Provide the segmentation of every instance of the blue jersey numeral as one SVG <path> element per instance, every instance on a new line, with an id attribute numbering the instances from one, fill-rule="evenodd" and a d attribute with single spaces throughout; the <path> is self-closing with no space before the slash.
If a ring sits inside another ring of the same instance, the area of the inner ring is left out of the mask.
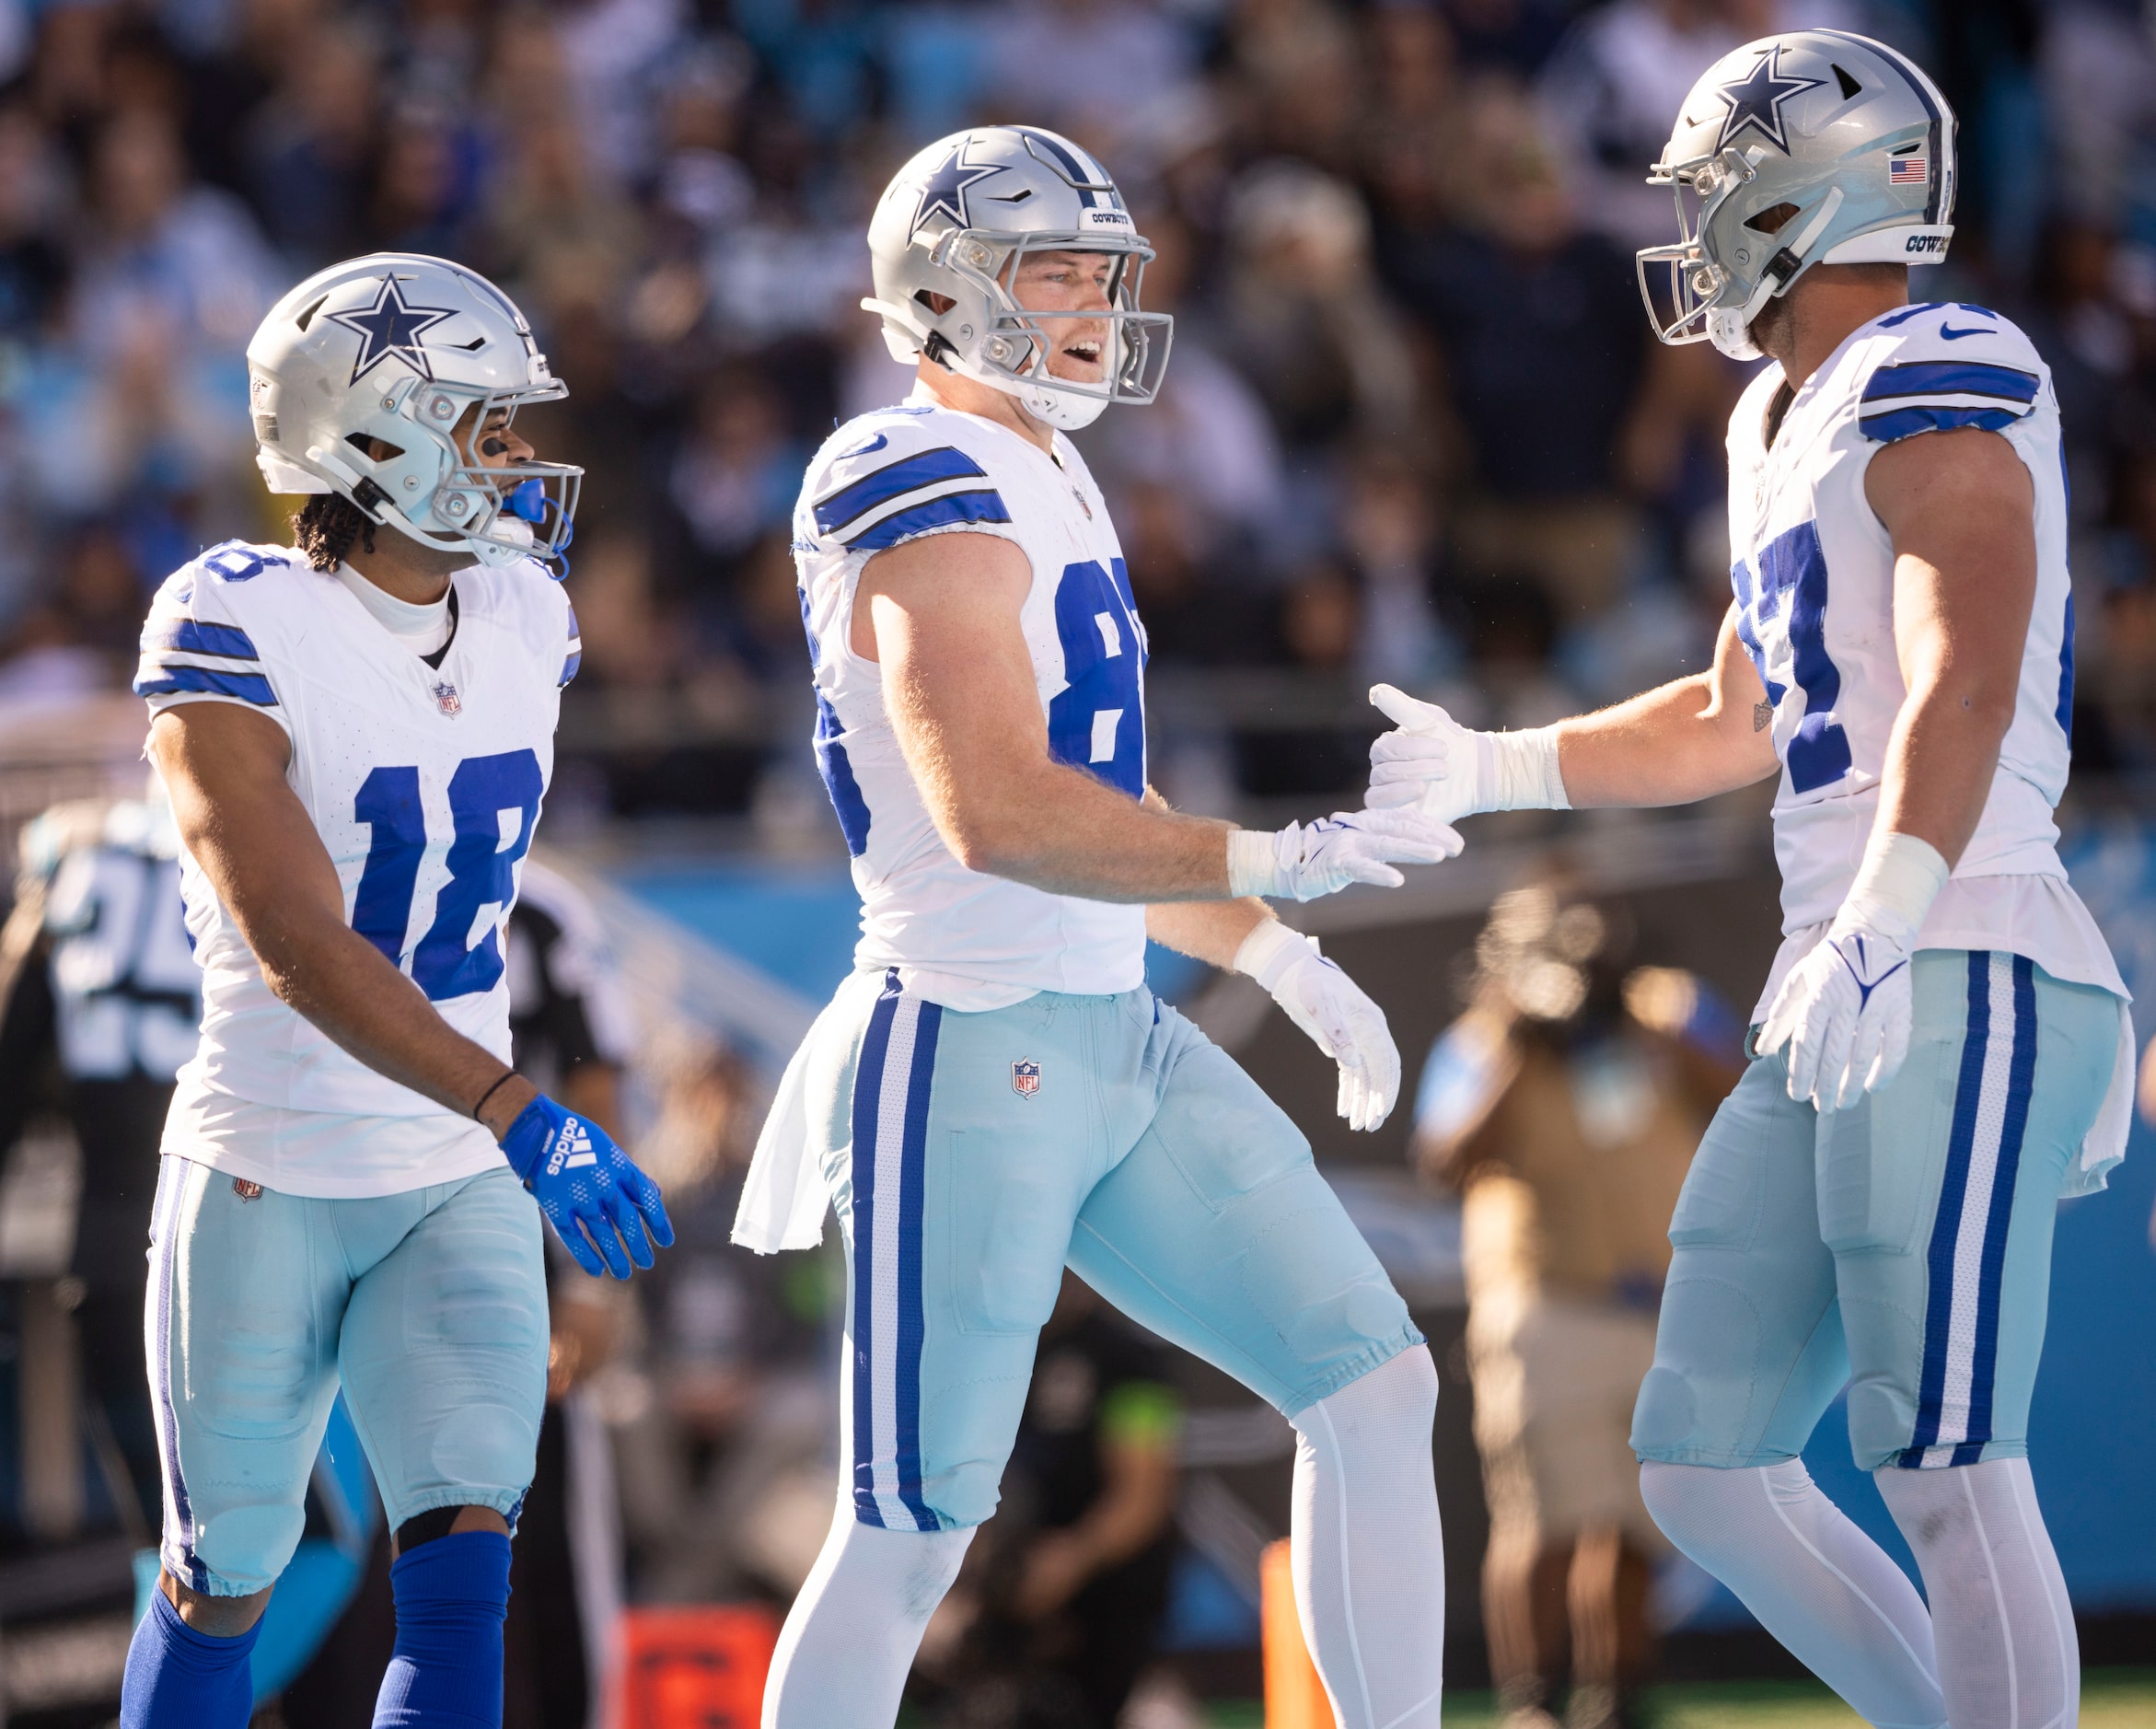
<path id="1" fill-rule="evenodd" d="M 434 920 L 412 951 L 411 975 L 429 998 L 437 1001 L 491 990 L 503 974 L 497 915 L 474 943 L 472 930 L 487 908 L 506 908 L 515 897 L 514 868 L 528 850 L 545 785 L 536 753 L 527 748 L 462 760 L 450 777 L 448 795 L 454 829 L 446 857 L 450 876 L 438 894 Z M 354 902 L 353 927 L 394 962 L 400 963 L 427 837 L 416 766 L 393 766 L 370 772 L 354 800 L 354 818 L 372 829 L 371 843 Z M 503 818 L 516 812 L 516 837 L 503 845 Z"/>
<path id="2" fill-rule="evenodd" d="M 1049 749 L 1055 760 L 1084 769 L 1133 798 L 1142 797 L 1146 784 L 1146 750 L 1142 674 L 1147 653 L 1138 622 L 1124 561 L 1116 559 L 1110 571 L 1095 560 L 1066 565 L 1056 590 L 1055 613 L 1068 687 L 1050 702 L 1049 712 Z"/>
<path id="3" fill-rule="evenodd" d="M 1740 560 L 1732 569 L 1733 586 L 1739 607 L 1737 633 L 1766 686 L 1770 702 L 1779 706 L 1787 688 L 1768 677 L 1762 629 L 1780 615 L 1785 596 L 1789 597 L 1786 630 L 1791 650 L 1791 678 L 1805 700 L 1805 712 L 1783 755 L 1793 790 L 1801 795 L 1833 783 L 1849 772 L 1853 760 L 1846 731 L 1832 717 L 1840 694 L 1840 675 L 1826 649 L 1824 632 L 1829 577 L 1814 522 L 1806 521 L 1782 533 L 1757 552 L 1752 563 Z"/>

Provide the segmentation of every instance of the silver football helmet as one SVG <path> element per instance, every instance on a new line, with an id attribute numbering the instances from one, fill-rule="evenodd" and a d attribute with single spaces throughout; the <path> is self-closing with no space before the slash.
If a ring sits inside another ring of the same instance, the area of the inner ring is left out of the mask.
<path id="1" fill-rule="evenodd" d="M 564 397 L 520 311 L 499 289 L 475 272 L 449 261 L 413 254 L 375 254 L 331 266 L 296 285 L 265 318 L 248 346 L 252 418 L 261 470 L 272 493 L 335 492 L 368 516 L 430 547 L 467 550 L 481 562 L 498 567 L 526 557 L 550 562 L 563 574 L 583 469 L 536 460 L 501 469 L 481 463 L 472 444 L 492 413 Z M 364 447 L 370 437 L 391 446 L 396 453 L 376 460 Z"/>
<path id="2" fill-rule="evenodd" d="M 1172 318 L 1140 310 L 1140 281 L 1153 250 L 1136 230 L 1113 180 L 1094 157 L 1061 135 L 1033 127 L 992 126 L 955 133 L 921 151 L 900 169 L 882 196 L 868 230 L 875 296 L 861 305 L 880 315 L 889 351 L 903 363 L 922 354 L 969 378 L 1012 395 L 1039 420 L 1068 430 L 1090 424 L 1109 402 L 1147 403 L 1155 398 L 1170 348 Z M 1008 286 L 1026 254 L 1059 250 L 1110 254 L 1116 259 L 1106 313 L 1035 311 L 1019 308 Z M 1102 379 L 1092 383 L 1055 377 L 1049 370 L 1054 319 L 1103 318 L 1109 327 Z M 951 302 L 940 313 L 929 296 Z"/>
<path id="3" fill-rule="evenodd" d="M 1707 340 L 1733 359 L 1757 358 L 1748 324 L 1768 299 L 1784 293 L 1814 262 L 1937 264 L 1946 256 L 1956 180 L 1954 115 L 1936 87 L 1914 63 L 1883 43 L 1833 29 L 1805 29 L 1761 39 L 1723 56 L 1693 87 L 1648 183 L 1673 187 L 1680 239 L 1637 253 L 1640 285 L 1655 333 L 1668 344 Z M 1753 226 L 1755 217 L 1786 203 L 1797 211 L 1770 233 Z"/>

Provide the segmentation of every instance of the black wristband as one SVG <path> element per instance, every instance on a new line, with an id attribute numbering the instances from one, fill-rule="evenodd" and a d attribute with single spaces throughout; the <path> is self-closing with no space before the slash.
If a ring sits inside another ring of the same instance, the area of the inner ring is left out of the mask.
<path id="1" fill-rule="evenodd" d="M 517 1076 L 517 1071 L 510 1069 L 487 1088 L 470 1109 L 470 1114 L 476 1121 L 486 1103 L 502 1085 Z"/>

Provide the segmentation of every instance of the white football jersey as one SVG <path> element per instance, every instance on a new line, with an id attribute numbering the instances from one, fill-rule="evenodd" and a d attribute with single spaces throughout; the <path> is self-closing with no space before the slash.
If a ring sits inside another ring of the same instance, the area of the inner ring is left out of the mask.
<path id="1" fill-rule="evenodd" d="M 450 1026 L 508 1061 L 510 1046 L 502 934 L 551 770 L 560 690 L 576 669 L 579 642 L 566 594 L 536 564 L 467 568 L 454 575 L 455 632 L 436 668 L 390 634 L 333 574 L 317 572 L 292 548 L 227 543 L 177 571 L 159 590 L 145 629 L 135 688 L 155 712 L 184 702 L 216 700 L 251 707 L 278 723 L 292 739 L 288 777 L 338 872 L 349 923 L 415 981 Z M 480 1170 L 501 1155 L 478 1125 L 368 1068 L 273 994 L 240 931 L 193 860 L 182 855 L 181 889 L 204 992 L 200 1045 L 180 1074 L 172 1124 L 214 1122 L 226 1129 L 258 1120 L 244 1106 L 413 1123 L 388 1146 L 296 1132 L 279 1139 L 334 1149 L 335 1173 L 279 1168 L 274 1179 L 242 1158 L 205 1157 L 293 1193 L 391 1193 Z M 168 1127 L 166 1150 L 205 1158 Z"/>
<path id="2" fill-rule="evenodd" d="M 1863 489 L 1870 458 L 1886 444 L 1926 432 L 1976 427 L 2004 435 L 2028 469 L 2034 493 L 2037 578 L 2015 710 L 1978 825 L 1919 933 L 1918 946 L 2009 950 L 2033 959 L 2056 977 L 2127 995 L 2102 934 L 2065 878 L 2053 814 L 2068 779 L 2074 665 L 2072 597 L 2067 560 L 2068 513 L 2058 409 L 2048 369 L 2022 331 L 1988 309 L 1959 303 L 1906 306 L 1859 327 L 1793 396 L 1770 446 L 1765 420 L 1784 376 L 1768 366 L 1740 398 L 1728 431 L 1733 579 L 1740 636 L 1766 687 L 1782 774 L 1773 811 L 1786 936 L 1753 1018 L 1761 1019 L 1790 969 L 1817 942 L 1849 892 L 1872 835 L 1893 727 L 1906 697 L 1893 623 L 1895 551 Z M 2117 1074 L 2131 1075 L 2130 1040 Z"/>
<path id="3" fill-rule="evenodd" d="M 1894 635 L 1894 550 L 1863 490 L 1870 457 L 1884 445 L 1925 431 L 1976 426 L 2001 433 L 2027 464 L 2034 489 L 2038 576 L 2015 716 L 2005 738 L 1988 806 L 1954 875 L 1963 878 L 2028 874 L 2060 875 L 2052 812 L 2067 782 L 2073 665 L 2071 598 L 2058 412 L 2047 369 L 2022 331 L 1997 315 L 1964 305 L 1915 305 L 1883 316 L 1855 331 L 1792 398 L 1771 447 L 1765 441 L 1765 419 L 1783 376 L 1769 366 L 1742 397 L 1730 424 L 1730 515 L 1739 632 L 1773 702 L 1773 739 L 1784 768 L 1774 810 L 1787 930 L 1829 919 L 1846 896 L 1871 834 L 1891 732 L 1906 696 Z"/>
<path id="4" fill-rule="evenodd" d="M 908 989 L 947 1006 L 974 1011 L 1003 1006 L 1043 990 L 1098 995 L 1134 988 L 1143 981 L 1144 910 L 1060 895 L 965 868 L 945 844 L 906 766 L 886 710 L 879 666 L 854 654 L 849 632 L 859 574 L 874 553 L 931 533 L 984 532 L 1012 540 L 1026 553 L 1034 578 L 1021 614 L 1053 755 L 1136 799 L 1147 787 L 1142 671 L 1148 650 L 1104 499 L 1070 439 L 1057 433 L 1052 455 L 994 422 L 937 406 L 917 395 L 905 405 L 862 415 L 839 429 L 811 460 L 794 518 L 794 545 L 818 702 L 815 753 L 840 823 L 864 904 L 856 966 L 898 969 Z"/>

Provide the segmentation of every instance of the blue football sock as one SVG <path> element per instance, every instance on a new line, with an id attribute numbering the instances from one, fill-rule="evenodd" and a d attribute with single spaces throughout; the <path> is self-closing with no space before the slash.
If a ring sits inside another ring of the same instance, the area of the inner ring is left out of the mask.
<path id="1" fill-rule="evenodd" d="M 500 1533 L 474 1531 L 437 1538 L 406 1552 L 394 1562 L 390 1574 L 397 1612 L 397 1635 L 393 1654 L 378 1695 L 372 1729 L 500 1729 L 504 1697 L 504 1624 L 510 1591 L 511 1541 Z"/>
<path id="2" fill-rule="evenodd" d="M 119 1721 L 120 1729 L 244 1729 L 252 1712 L 253 1694 L 249 1660 L 261 1623 L 237 1636 L 214 1636 L 188 1628 L 161 1589 L 153 1593 L 151 1606 L 133 1634 L 125 1668 Z"/>

